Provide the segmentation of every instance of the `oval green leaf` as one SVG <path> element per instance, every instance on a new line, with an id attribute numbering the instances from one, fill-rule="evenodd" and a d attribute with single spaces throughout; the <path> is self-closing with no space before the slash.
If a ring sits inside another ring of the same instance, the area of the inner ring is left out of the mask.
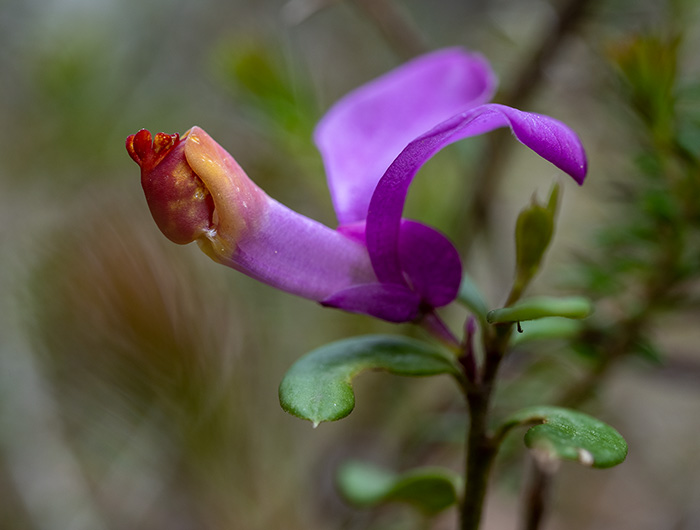
<path id="1" fill-rule="evenodd" d="M 525 436 L 525 442 L 528 447 L 544 454 L 549 458 L 576 461 L 587 466 L 599 468 L 607 468 L 619 464 L 625 460 L 628 448 L 624 439 L 615 429 L 601 421 L 586 414 L 576 411 L 558 407 L 540 406 L 523 409 L 509 418 L 501 428 L 504 433 L 511 428 L 520 425 L 537 424 L 528 430 Z"/>
<path id="2" fill-rule="evenodd" d="M 309 353 L 293 364 L 280 384 L 279 392 L 280 404 L 285 411 L 300 418 L 312 421 L 316 427 L 320 422 L 340 420 L 349 414 L 354 409 L 355 400 L 352 384 L 354 377 L 367 370 L 381 370 L 398 375 L 411 376 L 425 376 L 448 374 L 459 377 L 460 371 L 453 357 L 433 345 L 405 337 L 382 335 L 372 335 L 342 340 L 325 345 Z"/>
<path id="3" fill-rule="evenodd" d="M 371 507 L 390 502 L 408 503 L 427 515 L 434 515 L 457 503 L 461 486 L 461 478 L 455 473 L 448 469 L 428 467 L 415 469 L 402 474 L 396 474 L 365 463 L 355 462 L 347 462 L 338 470 L 337 483 L 340 492 L 347 501 L 359 507 Z"/>

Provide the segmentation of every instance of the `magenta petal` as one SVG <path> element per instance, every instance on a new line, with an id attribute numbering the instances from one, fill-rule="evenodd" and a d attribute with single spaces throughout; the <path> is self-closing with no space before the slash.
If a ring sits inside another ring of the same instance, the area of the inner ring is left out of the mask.
<path id="1" fill-rule="evenodd" d="M 447 145 L 461 139 L 485 133 L 500 127 L 509 126 L 519 141 L 570 175 L 581 185 L 585 177 L 587 166 L 585 153 L 577 135 L 565 125 L 557 120 L 543 115 L 528 113 L 498 104 L 487 104 L 469 110 L 449 119 L 412 141 L 393 162 L 379 182 L 372 198 L 367 219 L 366 235 L 368 248 L 376 274 L 381 282 L 399 283 L 403 281 L 398 249 L 400 221 L 408 189 L 414 176 L 426 161 Z"/>
<path id="2" fill-rule="evenodd" d="M 413 290 L 419 294 L 423 302 L 432 307 L 440 307 L 448 304 L 456 298 L 460 285 L 462 273 L 462 267 L 459 255 L 453 244 L 443 234 L 428 226 L 414 221 L 402 220 L 399 241 L 399 257 L 402 269 L 409 281 Z"/>
<path id="3" fill-rule="evenodd" d="M 375 186 L 390 164 L 411 140 L 452 116 L 489 100 L 495 88 L 495 78 L 486 60 L 481 56 L 456 48 L 451 48 L 424 55 L 399 67 L 350 93 L 333 106 L 318 124 L 315 133 L 315 141 L 322 156 L 328 177 L 329 186 L 339 223 L 346 224 L 364 220 Z"/>
<path id="4" fill-rule="evenodd" d="M 322 301 L 322 305 L 341 309 L 351 312 L 365 314 L 391 322 L 398 323 L 412 321 L 418 317 L 420 310 L 420 296 L 402 285 L 373 283 L 351 287 L 336 293 Z"/>

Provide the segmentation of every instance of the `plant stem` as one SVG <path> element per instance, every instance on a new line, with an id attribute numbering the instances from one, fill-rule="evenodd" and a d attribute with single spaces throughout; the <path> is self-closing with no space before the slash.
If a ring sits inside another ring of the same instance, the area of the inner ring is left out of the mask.
<path id="1" fill-rule="evenodd" d="M 499 446 L 488 428 L 490 405 L 496 377 L 512 328 L 512 323 L 484 329 L 484 361 L 480 375 L 465 390 L 470 417 L 466 449 L 465 490 L 461 508 L 461 530 L 477 530 L 480 524 L 491 470 Z"/>
<path id="2" fill-rule="evenodd" d="M 536 457 L 531 460 L 531 474 L 529 478 L 524 500 L 523 526 L 522 530 L 535 530 L 539 529 L 546 513 L 549 495 L 555 470 L 543 463 L 538 461 Z"/>
<path id="3" fill-rule="evenodd" d="M 487 431 L 487 417 L 489 396 L 477 390 L 469 395 L 470 424 L 467 438 L 466 469 L 465 475 L 466 483 L 461 516 L 461 530 L 478 530 L 481 519 L 483 506 L 488 484 L 488 480 L 495 454 L 495 447 Z"/>

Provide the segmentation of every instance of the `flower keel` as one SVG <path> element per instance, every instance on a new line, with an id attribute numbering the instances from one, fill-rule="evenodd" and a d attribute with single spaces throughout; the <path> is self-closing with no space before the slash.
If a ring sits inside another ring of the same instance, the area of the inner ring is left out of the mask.
<path id="1" fill-rule="evenodd" d="M 171 135 L 160 133 L 153 138 L 148 130 L 142 130 L 128 137 L 126 143 L 127 150 L 132 158 L 141 168 L 141 181 L 150 211 L 158 227 L 167 238 L 178 244 L 187 244 L 201 237 L 211 229 L 214 206 L 210 193 L 201 180 L 185 161 L 183 154 L 185 145 L 177 134 Z"/>
<path id="2" fill-rule="evenodd" d="M 366 248 L 361 244 L 315 221 L 293 211 L 271 198 L 251 181 L 233 157 L 199 127 L 193 127 L 181 137 L 159 133 L 153 139 L 148 131 L 143 130 L 127 138 L 127 151 L 141 167 L 142 185 L 154 220 L 165 236 L 179 245 L 195 241 L 210 258 L 276 288 L 317 301 L 321 301 L 347 288 L 376 281 Z"/>

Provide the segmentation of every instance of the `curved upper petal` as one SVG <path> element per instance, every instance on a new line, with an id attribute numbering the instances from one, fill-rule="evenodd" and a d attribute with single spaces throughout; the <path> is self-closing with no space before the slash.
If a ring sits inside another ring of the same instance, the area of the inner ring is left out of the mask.
<path id="1" fill-rule="evenodd" d="M 348 224 L 365 219 L 372 194 L 379 180 L 391 163 L 411 140 L 452 116 L 488 101 L 495 90 L 496 81 L 488 63 L 481 55 L 467 52 L 458 48 L 449 48 L 421 56 L 395 69 L 350 93 L 334 105 L 320 121 L 315 131 L 314 138 L 324 162 L 331 194 L 339 223 Z"/>
<path id="2" fill-rule="evenodd" d="M 548 116 L 524 112 L 498 104 L 487 104 L 469 110 L 449 119 L 412 141 L 392 163 L 378 184 L 372 197 L 367 219 L 366 232 L 367 245 L 375 272 L 380 282 L 404 283 L 398 248 L 401 217 L 407 193 L 412 179 L 423 164 L 445 146 L 463 138 L 479 135 L 500 127 L 509 126 L 518 140 L 544 158 L 574 178 L 581 185 L 588 169 L 584 149 L 577 135 L 564 124 Z"/>

